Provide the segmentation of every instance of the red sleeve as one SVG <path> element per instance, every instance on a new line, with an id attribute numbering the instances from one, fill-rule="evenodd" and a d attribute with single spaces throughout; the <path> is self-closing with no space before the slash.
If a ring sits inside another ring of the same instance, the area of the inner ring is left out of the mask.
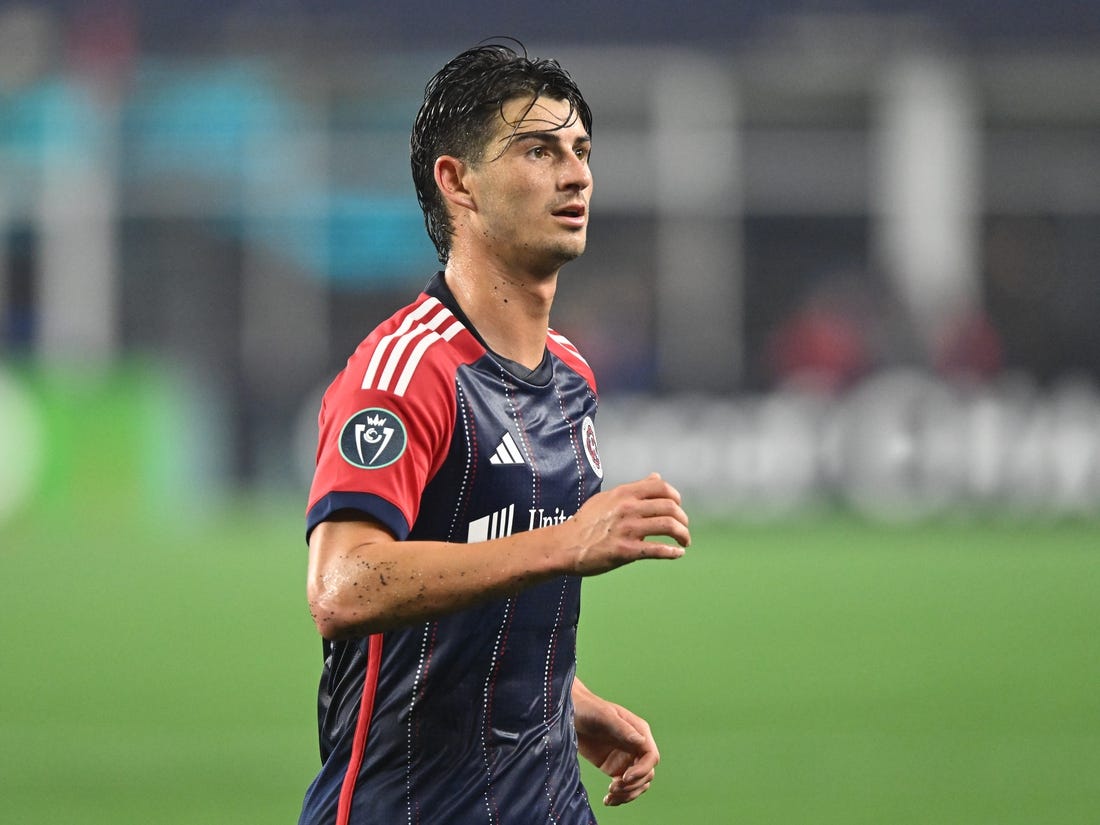
<path id="1" fill-rule="evenodd" d="M 417 516 L 422 492 L 443 461 L 451 444 L 456 410 L 454 376 L 458 361 L 447 346 L 418 366 L 414 381 L 401 394 L 372 387 L 363 390 L 364 377 L 374 350 L 371 339 L 366 340 L 324 395 L 318 421 L 319 433 L 316 469 L 309 496 L 306 533 L 338 510 L 355 509 L 383 523 L 398 539 L 406 538 Z"/>

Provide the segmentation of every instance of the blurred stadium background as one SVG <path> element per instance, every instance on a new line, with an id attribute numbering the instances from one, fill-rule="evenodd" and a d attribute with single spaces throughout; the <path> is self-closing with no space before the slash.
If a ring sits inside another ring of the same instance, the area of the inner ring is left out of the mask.
<path id="1" fill-rule="evenodd" d="M 304 605 L 301 527 L 319 393 L 363 335 L 425 282 L 436 264 L 409 181 L 406 141 L 424 82 L 445 58 L 491 35 L 511 35 L 569 67 L 595 109 L 595 210 L 588 254 L 565 270 L 554 325 L 580 343 L 602 379 L 601 447 L 612 483 L 658 468 L 683 490 L 699 529 L 697 548 L 679 567 L 631 570 L 590 583 L 582 664 L 594 687 L 647 711 L 667 746 L 662 788 L 604 822 L 1087 822 L 1100 810 L 1100 665 L 1097 540 L 1100 490 L 1100 10 L 1093 2 L 826 2 L 564 3 L 551 7 L 472 2 L 0 2 L 0 598 L 3 602 L 0 726 L 0 820 L 15 822 L 291 822 L 316 761 L 311 709 L 319 651 Z"/>

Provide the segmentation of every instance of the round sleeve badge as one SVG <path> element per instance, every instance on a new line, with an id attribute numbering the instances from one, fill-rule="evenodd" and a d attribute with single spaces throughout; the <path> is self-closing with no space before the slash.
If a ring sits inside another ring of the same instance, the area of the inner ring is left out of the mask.
<path id="1" fill-rule="evenodd" d="M 586 457 L 590 465 L 598 478 L 603 479 L 603 469 L 597 446 L 594 423 L 591 417 L 585 417 L 582 423 L 581 432 L 581 438 Z"/>
<path id="2" fill-rule="evenodd" d="M 340 452 L 345 461 L 354 466 L 364 469 L 379 469 L 394 463 L 404 452 L 407 445 L 406 427 L 396 414 L 383 408 L 368 408 L 355 413 L 345 424 L 340 435 Z"/>

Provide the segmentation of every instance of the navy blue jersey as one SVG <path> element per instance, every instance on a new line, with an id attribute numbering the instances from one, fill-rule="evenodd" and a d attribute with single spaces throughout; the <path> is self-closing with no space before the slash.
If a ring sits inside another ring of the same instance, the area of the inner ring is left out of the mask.
<path id="1" fill-rule="evenodd" d="M 580 603 L 580 578 L 562 576 L 521 592 L 425 623 L 356 640 L 324 643 L 324 666 L 318 704 L 322 769 L 307 792 L 300 824 L 353 825 L 504 823 L 591 823 L 595 821 L 579 776 L 571 694 Z M 400 539 L 439 540 L 462 545 L 556 524 L 572 516 L 599 488 L 603 475 L 595 439 L 596 388 L 589 366 L 566 339 L 550 331 L 543 363 L 532 373 L 491 353 L 464 317 L 439 274 L 416 300 L 379 327 L 363 342 L 325 394 L 320 415 L 317 468 L 307 510 L 307 531 L 338 510 L 354 509 L 387 526 Z"/>

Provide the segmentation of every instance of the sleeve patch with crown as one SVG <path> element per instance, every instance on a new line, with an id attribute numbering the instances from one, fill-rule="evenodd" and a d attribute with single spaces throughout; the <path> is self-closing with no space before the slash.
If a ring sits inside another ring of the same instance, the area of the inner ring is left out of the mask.
<path id="1" fill-rule="evenodd" d="M 356 412 L 343 426 L 340 436 L 340 452 L 345 461 L 354 466 L 364 469 L 378 469 L 394 463 L 404 453 L 407 443 L 406 429 L 400 418 L 394 413 L 386 409 L 374 407 Z"/>

